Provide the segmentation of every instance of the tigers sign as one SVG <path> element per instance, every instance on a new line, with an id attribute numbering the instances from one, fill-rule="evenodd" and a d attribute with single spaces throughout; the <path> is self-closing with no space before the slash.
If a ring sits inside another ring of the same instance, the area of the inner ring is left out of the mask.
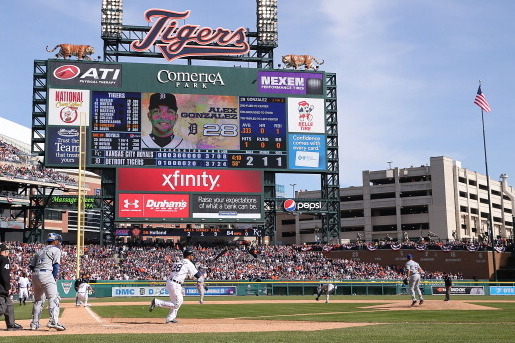
<path id="1" fill-rule="evenodd" d="M 190 56 L 241 55 L 248 52 L 250 48 L 246 38 L 246 28 L 240 27 L 233 31 L 222 28 L 213 29 L 208 27 L 201 27 L 198 25 L 186 25 L 180 26 L 179 20 L 183 20 L 189 16 L 190 11 L 182 12 L 177 12 L 159 9 L 150 9 L 145 12 L 144 17 L 148 23 L 155 21 L 153 25 L 144 37 L 140 40 L 136 40 L 131 43 L 131 49 L 138 52 L 142 52 L 150 48 L 159 40 L 164 44 L 157 44 L 164 58 L 170 61 L 183 57 Z"/>

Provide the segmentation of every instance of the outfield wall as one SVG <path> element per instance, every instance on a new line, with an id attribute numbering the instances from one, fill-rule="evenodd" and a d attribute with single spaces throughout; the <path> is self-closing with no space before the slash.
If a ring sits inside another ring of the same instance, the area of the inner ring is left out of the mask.
<path id="1" fill-rule="evenodd" d="M 250 282 L 240 281 L 211 281 L 205 282 L 208 287 L 207 296 L 240 296 L 315 295 L 319 281 L 289 281 L 267 280 Z M 92 297 L 169 297 L 164 281 L 117 281 L 102 280 L 90 284 L 95 291 Z M 341 280 L 343 281 L 330 281 L 337 286 L 336 295 L 397 295 L 408 294 L 407 287 L 399 280 Z M 475 281 L 471 280 L 454 280 L 453 294 L 470 295 L 515 295 L 515 282 L 490 282 L 486 280 Z M 427 280 L 422 282 L 421 289 L 424 295 L 437 294 L 442 294 L 444 286 L 442 280 Z M 58 280 L 58 288 L 61 298 L 75 298 L 74 281 Z M 184 286 L 186 296 L 199 296 L 194 282 L 186 282 Z"/>

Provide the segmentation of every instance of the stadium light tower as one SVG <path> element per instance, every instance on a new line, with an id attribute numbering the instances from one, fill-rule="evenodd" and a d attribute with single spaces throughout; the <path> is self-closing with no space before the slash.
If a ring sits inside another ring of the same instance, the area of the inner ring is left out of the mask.
<path id="1" fill-rule="evenodd" d="M 124 0 L 103 0 L 102 5 L 101 30 L 102 28 L 101 37 L 104 38 L 119 38 L 121 34 L 122 28 L 123 7 L 122 2 Z"/>
<path id="2" fill-rule="evenodd" d="M 258 42 L 260 46 L 274 47 L 274 48 L 278 46 L 277 9 L 277 0 L 257 0 L 257 20 Z"/>

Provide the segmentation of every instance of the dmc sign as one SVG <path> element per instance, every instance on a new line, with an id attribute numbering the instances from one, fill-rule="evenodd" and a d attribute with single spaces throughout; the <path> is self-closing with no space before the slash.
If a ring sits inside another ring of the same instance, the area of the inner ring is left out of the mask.
<path id="1" fill-rule="evenodd" d="M 284 201 L 283 206 L 284 210 L 288 212 L 299 211 L 318 211 L 322 209 L 322 203 L 319 201 L 296 201 L 292 199 L 288 199 Z"/>

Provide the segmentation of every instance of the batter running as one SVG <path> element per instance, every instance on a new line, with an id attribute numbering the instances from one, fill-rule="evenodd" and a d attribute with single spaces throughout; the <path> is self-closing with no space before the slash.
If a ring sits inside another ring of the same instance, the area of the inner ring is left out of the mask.
<path id="1" fill-rule="evenodd" d="M 177 313 L 183 302 L 182 285 L 186 278 L 200 278 L 203 274 L 199 272 L 192 262 L 194 257 L 192 250 L 186 249 L 183 252 L 183 259 L 172 266 L 172 272 L 167 280 L 166 287 L 169 293 L 170 301 L 166 301 L 154 298 L 151 303 L 148 311 L 152 311 L 156 306 L 170 309 L 165 323 L 179 323 L 176 320 Z"/>

